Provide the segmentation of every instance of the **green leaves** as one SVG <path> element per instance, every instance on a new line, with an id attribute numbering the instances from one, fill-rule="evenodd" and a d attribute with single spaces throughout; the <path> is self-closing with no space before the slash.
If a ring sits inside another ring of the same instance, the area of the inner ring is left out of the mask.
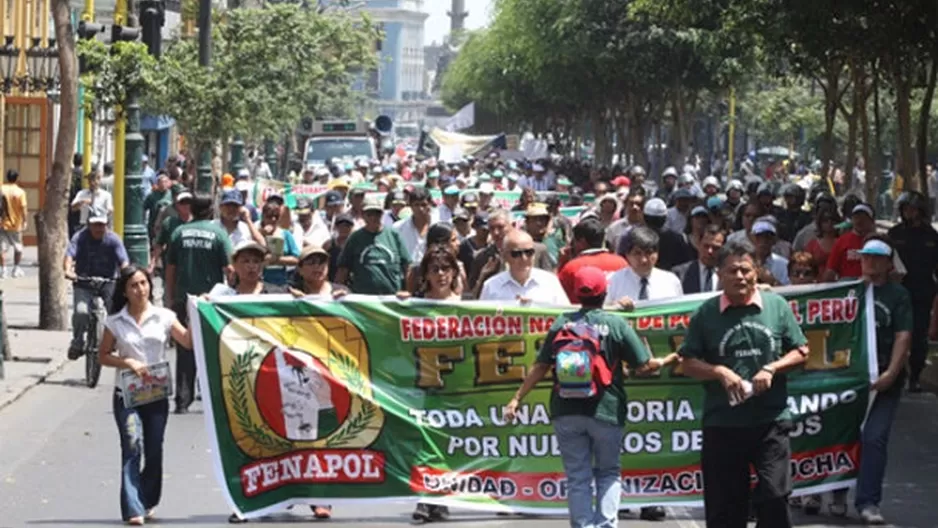
<path id="1" fill-rule="evenodd" d="M 355 75 L 376 66 L 377 58 L 374 46 L 379 37 L 377 29 L 368 19 L 330 10 L 323 12 L 291 4 L 276 4 L 261 8 L 240 8 L 225 12 L 213 29 L 213 47 L 212 66 L 207 70 L 198 66 L 198 46 L 195 40 L 182 39 L 172 42 L 152 74 L 158 86 L 146 96 L 143 104 L 149 111 L 174 116 L 186 135 L 199 141 L 211 142 L 242 133 L 247 140 L 274 137 L 293 130 L 303 117 L 324 115 L 327 110 L 344 109 L 345 102 L 357 100 L 350 89 Z"/>
<path id="2" fill-rule="evenodd" d="M 94 116 L 99 111 L 118 107 L 126 101 L 127 94 L 133 91 L 140 93 L 149 90 L 154 81 L 152 73 L 156 62 L 149 54 L 145 45 L 138 42 L 119 42 L 109 46 L 95 39 L 79 40 L 76 52 L 85 65 L 86 71 L 80 75 L 80 83 L 85 89 L 85 109 Z"/>

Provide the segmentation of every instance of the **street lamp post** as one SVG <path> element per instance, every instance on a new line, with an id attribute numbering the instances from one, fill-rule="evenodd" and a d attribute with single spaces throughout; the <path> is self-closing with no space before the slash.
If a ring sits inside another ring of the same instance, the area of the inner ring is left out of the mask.
<path id="1" fill-rule="evenodd" d="M 199 34 L 199 63 L 201 67 L 210 68 L 212 48 L 211 43 L 211 33 L 212 29 L 211 20 L 212 0 L 199 0 L 198 30 Z M 196 189 L 202 193 L 211 193 L 213 188 L 212 173 L 212 156 L 210 143 L 203 141 L 199 146 L 199 159 L 197 169 L 197 176 Z"/>
<path id="2" fill-rule="evenodd" d="M 241 136 L 238 134 L 230 144 L 230 153 L 231 159 L 229 171 L 235 178 L 241 170 L 245 168 L 244 159 L 244 143 Z"/>
<path id="3" fill-rule="evenodd" d="M 267 162 L 270 172 L 272 178 L 276 180 L 279 173 L 277 165 L 276 145 L 274 140 L 270 139 L 265 139 L 264 143 L 265 153 L 265 161 Z"/>

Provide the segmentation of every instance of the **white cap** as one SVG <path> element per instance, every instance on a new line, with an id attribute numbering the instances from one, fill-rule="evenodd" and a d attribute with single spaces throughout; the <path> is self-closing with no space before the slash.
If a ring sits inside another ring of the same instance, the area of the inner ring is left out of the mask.
<path id="1" fill-rule="evenodd" d="M 646 216 L 657 217 L 662 217 L 667 216 L 667 205 L 661 198 L 653 198 L 646 203 L 644 207 L 644 213 Z"/>
<path id="2" fill-rule="evenodd" d="M 108 221 L 107 216 L 95 213 L 94 215 L 89 217 L 87 221 L 88 224 L 101 223 L 106 224 Z"/>
<path id="3" fill-rule="evenodd" d="M 535 172 L 544 172 L 545 168 L 541 164 L 535 163 L 532 167 L 532 171 Z"/>
<path id="4" fill-rule="evenodd" d="M 479 192 L 483 194 L 494 194 L 494 186 L 489 182 L 484 182 L 479 185 Z"/>

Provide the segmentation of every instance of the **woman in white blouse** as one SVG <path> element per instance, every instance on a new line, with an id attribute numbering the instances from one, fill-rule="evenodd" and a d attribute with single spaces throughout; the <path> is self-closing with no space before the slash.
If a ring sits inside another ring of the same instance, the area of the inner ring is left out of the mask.
<path id="1" fill-rule="evenodd" d="M 177 320 L 174 311 L 152 305 L 152 281 L 147 271 L 132 265 L 123 269 L 116 285 L 113 299 L 98 352 L 100 364 L 117 368 L 113 409 L 121 440 L 122 469 L 120 500 L 122 518 L 130 525 L 143 525 L 146 519 L 152 519 L 161 494 L 163 446 L 164 434 L 169 412 L 168 398 L 164 398 L 127 408 L 122 390 L 122 371 L 132 371 L 136 377 L 129 382 L 151 378 L 150 370 L 167 361 L 166 354 L 167 342 L 171 337 L 186 348 L 192 347 L 190 331 Z M 141 459 L 146 461 L 141 469 Z"/>

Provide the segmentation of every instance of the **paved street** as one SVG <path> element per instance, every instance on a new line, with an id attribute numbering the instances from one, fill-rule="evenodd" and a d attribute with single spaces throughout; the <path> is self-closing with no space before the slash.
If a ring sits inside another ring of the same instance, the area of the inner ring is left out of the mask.
<path id="1" fill-rule="evenodd" d="M 81 362 L 61 363 L 69 339 L 66 332 L 41 332 L 33 329 L 39 309 L 34 278 L 4 280 L 5 309 L 11 326 L 12 353 L 22 361 L 7 363 L 7 380 L 0 382 L 0 395 L 26 383 L 33 386 L 5 408 L 0 398 L 0 527 L 119 526 L 119 446 L 110 406 L 114 375 L 107 369 L 97 390 L 90 390 L 82 385 L 83 371 Z M 933 394 L 906 398 L 894 430 L 883 512 L 896 526 L 918 528 L 938 527 L 938 447 L 938 400 Z M 227 526 L 227 507 L 214 477 L 202 414 L 196 403 L 195 412 L 184 416 L 171 416 L 167 434 L 164 495 L 157 525 L 192 526 Z M 408 505 L 376 505 L 365 508 L 360 505 L 337 507 L 334 523 L 372 528 L 409 525 Z M 559 528 L 568 525 L 565 519 L 509 519 L 456 510 L 453 521 L 456 526 L 494 528 L 508 526 Z M 664 523 L 625 521 L 625 526 L 702 527 L 701 511 L 681 508 L 672 511 L 672 520 Z M 294 526 L 306 510 L 297 508 L 294 512 L 262 523 L 266 526 Z M 799 526 L 852 526 L 851 522 L 834 522 L 830 519 L 797 517 Z M 34 267 L 27 271 L 35 278 Z"/>

